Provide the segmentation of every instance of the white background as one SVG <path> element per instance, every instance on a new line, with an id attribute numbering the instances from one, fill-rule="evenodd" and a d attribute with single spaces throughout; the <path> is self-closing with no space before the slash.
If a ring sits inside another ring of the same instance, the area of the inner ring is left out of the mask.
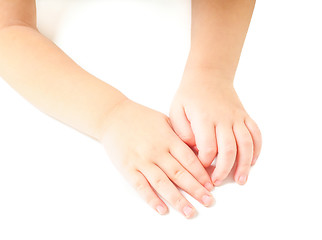
<path id="1" fill-rule="evenodd" d="M 300 239 L 322 239 L 321 227 L 322 219 L 321 175 L 322 159 L 321 71 L 322 61 L 322 17 L 318 0 L 258 1 L 243 51 L 235 82 L 235 86 L 245 107 L 261 128 L 263 136 L 263 149 L 257 164 L 252 170 L 247 184 L 242 187 L 231 183 L 214 189 L 216 204 L 210 208 L 205 208 L 189 197 L 199 213 L 195 219 L 188 220 L 172 208 L 167 216 L 160 216 L 147 206 L 116 170 L 109 160 L 100 144 L 40 112 L 21 97 L 1 79 L 0 88 L 0 239 L 167 239 Z M 118 88 L 134 100 L 157 110 L 167 113 L 173 95 L 179 83 L 189 47 L 190 4 L 188 0 L 123 0 L 87 1 L 39 0 L 39 28 L 85 69 L 100 78 Z"/>

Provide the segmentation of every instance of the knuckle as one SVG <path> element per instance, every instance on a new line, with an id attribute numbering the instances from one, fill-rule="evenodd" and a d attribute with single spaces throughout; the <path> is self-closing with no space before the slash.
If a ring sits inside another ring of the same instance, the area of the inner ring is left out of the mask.
<path id="1" fill-rule="evenodd" d="M 242 169 L 246 170 L 250 168 L 251 164 L 251 159 L 250 159 L 246 161 L 240 161 L 238 164 L 238 168 L 244 170 Z"/>
<path id="2" fill-rule="evenodd" d="M 159 188 L 165 185 L 166 181 L 165 179 L 158 177 L 160 178 L 156 178 L 155 183 L 156 187 Z"/>
<path id="3" fill-rule="evenodd" d="M 211 147 L 213 148 L 208 148 L 205 153 L 207 157 L 213 159 L 217 153 L 217 147 Z"/>
<path id="4" fill-rule="evenodd" d="M 185 156 L 185 160 L 187 165 L 190 166 L 194 165 L 196 162 L 196 158 L 194 154 L 192 153 L 190 154 L 186 154 Z"/>
<path id="5" fill-rule="evenodd" d="M 248 128 L 251 133 L 256 136 L 257 136 L 260 140 L 262 135 L 260 129 L 256 123 L 256 122 L 251 119 L 249 121 L 249 124 L 247 124 L 248 120 L 246 123 L 246 126 L 250 126 L 252 127 Z"/>
<path id="6" fill-rule="evenodd" d="M 253 144 L 252 140 L 248 137 L 241 139 L 240 143 L 241 147 L 248 148 L 252 148 Z"/>
<path id="7" fill-rule="evenodd" d="M 232 157 L 236 155 L 237 149 L 236 151 L 236 146 L 231 144 L 229 145 L 227 145 L 223 151 L 224 152 L 222 153 L 228 157 Z"/>
<path id="8" fill-rule="evenodd" d="M 134 183 L 134 187 L 136 191 L 141 192 L 146 188 L 146 185 L 140 181 L 138 181 Z"/>
<path id="9" fill-rule="evenodd" d="M 173 204 L 175 208 L 180 209 L 183 204 L 185 201 L 185 199 L 181 196 L 179 197 L 174 200 L 174 204 Z"/>
<path id="10" fill-rule="evenodd" d="M 203 149 L 204 155 L 209 156 L 213 156 L 217 151 L 217 147 L 215 146 L 211 146 L 209 147 L 205 147 L 207 148 Z"/>
<path id="11" fill-rule="evenodd" d="M 185 174 L 185 171 L 182 169 L 175 169 L 173 175 L 174 179 L 177 180 L 181 179 Z"/>
<path id="12" fill-rule="evenodd" d="M 254 139 L 259 146 L 263 145 L 262 144 L 262 140 L 263 142 L 262 137 L 262 135 L 260 131 L 259 132 L 256 138 Z"/>
<path id="13" fill-rule="evenodd" d="M 196 187 L 191 187 L 191 189 L 189 189 L 189 194 L 195 198 L 195 199 L 199 198 L 197 199 L 201 199 L 205 194 L 209 194 L 206 192 L 209 190 L 205 190 L 203 186 L 194 186 Z"/>

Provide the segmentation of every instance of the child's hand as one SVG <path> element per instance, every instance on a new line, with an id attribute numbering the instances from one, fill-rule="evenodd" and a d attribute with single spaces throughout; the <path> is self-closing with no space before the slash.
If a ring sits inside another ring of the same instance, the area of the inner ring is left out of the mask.
<path id="1" fill-rule="evenodd" d="M 250 118 L 244 109 L 233 87 L 232 80 L 223 78 L 213 70 L 207 69 L 186 69 L 182 82 L 172 104 L 170 112 L 170 119 L 174 129 L 180 138 L 192 148 L 198 150 L 198 156 L 203 165 L 208 168 L 218 154 L 215 169 L 211 177 L 216 186 L 220 185 L 230 172 L 236 161 L 237 167 L 234 176 L 235 181 L 241 184 L 245 184 L 247 180 L 248 175 L 251 165 L 254 165 L 259 155 L 261 147 L 261 133 L 255 122 Z"/>
<path id="2" fill-rule="evenodd" d="M 109 116 L 106 122 L 106 126 L 102 140 L 104 147 L 114 163 L 149 205 L 161 214 L 167 213 L 167 207 L 157 194 L 161 196 L 175 208 L 189 218 L 194 215 L 195 210 L 191 204 L 184 198 L 175 185 L 175 184 L 206 206 L 212 205 L 213 197 L 206 188 L 210 190 L 213 186 L 209 176 L 191 149 L 184 143 L 180 139 L 171 128 L 169 119 L 164 115 L 126 99 L 115 108 Z"/>

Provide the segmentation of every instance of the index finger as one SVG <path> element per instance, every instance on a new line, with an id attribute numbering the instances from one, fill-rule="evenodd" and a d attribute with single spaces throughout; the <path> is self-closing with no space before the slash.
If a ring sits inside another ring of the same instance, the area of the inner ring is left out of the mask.
<path id="1" fill-rule="evenodd" d="M 170 149 L 170 153 L 193 177 L 209 191 L 213 190 L 213 185 L 209 175 L 205 169 L 202 164 L 192 150 L 184 143 L 178 139 L 171 144 Z"/>

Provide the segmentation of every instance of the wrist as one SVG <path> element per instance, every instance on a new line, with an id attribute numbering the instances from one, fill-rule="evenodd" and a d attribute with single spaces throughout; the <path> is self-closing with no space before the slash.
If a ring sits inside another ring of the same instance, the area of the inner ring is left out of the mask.
<path id="1" fill-rule="evenodd" d="M 110 124 L 110 119 L 113 118 L 115 112 L 126 102 L 130 101 L 132 101 L 125 96 L 126 95 L 120 94 L 117 99 L 115 99 L 114 103 L 107 109 L 103 115 L 103 116 L 97 127 L 97 132 L 98 132 L 97 136 L 99 136 L 97 138 L 99 142 L 103 142 L 104 136 Z"/>
<path id="2" fill-rule="evenodd" d="M 223 62 L 225 61 L 219 61 L 217 60 L 213 57 L 208 56 L 207 54 L 203 54 L 198 51 L 194 50 L 193 52 L 191 49 L 185 66 L 185 72 L 202 72 L 210 74 L 217 77 L 215 78 L 218 79 L 225 79 L 230 82 L 233 83 L 234 78 L 236 70 L 235 64 L 225 63 Z"/>
<path id="3" fill-rule="evenodd" d="M 233 84 L 234 76 L 229 74 L 227 74 L 220 69 L 218 69 L 214 67 L 209 67 L 197 65 L 187 65 L 185 68 L 181 83 L 183 85 L 187 85 L 185 84 L 191 85 L 198 84 L 198 86 L 203 86 L 205 87 L 210 86 L 214 86 L 214 85 L 218 88 L 233 88 Z"/>

